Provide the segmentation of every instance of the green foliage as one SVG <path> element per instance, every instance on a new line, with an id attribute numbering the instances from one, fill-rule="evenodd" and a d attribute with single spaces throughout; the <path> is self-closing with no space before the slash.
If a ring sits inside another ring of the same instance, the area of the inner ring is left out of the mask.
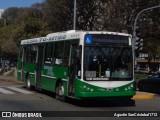
<path id="1" fill-rule="evenodd" d="M 144 43 L 144 52 L 145 50 L 148 54 L 149 52 L 149 57 L 148 62 L 149 62 L 153 59 L 155 59 L 156 55 L 156 54 L 160 54 L 159 50 L 160 44 L 159 35 L 160 37 L 160 29 L 159 25 L 160 21 L 159 16 L 160 18 L 160 8 L 158 8 L 148 11 L 142 13 L 139 18 L 138 21 L 137 25 L 140 36 L 143 40 L 144 41 L 143 45 Z M 145 7 L 142 9 L 158 5 L 160 4 L 160 1 L 156 0 L 149 0 L 149 1 L 142 3 L 141 1 L 141 4 Z"/>
<path id="2" fill-rule="evenodd" d="M 4 13 L 2 17 L 6 20 L 6 25 L 14 24 L 18 19 L 18 18 L 25 10 L 25 8 L 22 8 L 13 7 L 6 9 L 4 12 Z"/>
<path id="3" fill-rule="evenodd" d="M 44 18 L 47 22 L 47 26 L 51 28 L 53 32 L 54 31 L 64 31 L 72 29 L 73 19 L 73 0 L 71 3 L 71 0 L 46 0 L 46 6 L 44 10 Z"/>
<path id="4" fill-rule="evenodd" d="M 101 20 L 100 17 L 103 11 L 103 7 L 101 6 L 103 6 L 102 1 L 98 0 L 78 0 L 77 3 L 77 28 L 81 30 L 97 30 L 99 29 L 99 25 Z"/>
<path id="5" fill-rule="evenodd" d="M 0 30 L 0 50 L 1 56 L 8 57 L 8 56 L 12 57 L 16 57 L 17 55 L 17 50 L 18 50 L 16 45 L 14 41 L 13 40 L 13 36 L 14 36 L 13 32 L 16 27 L 15 25 L 8 25 L 10 26 L 2 27 Z"/>

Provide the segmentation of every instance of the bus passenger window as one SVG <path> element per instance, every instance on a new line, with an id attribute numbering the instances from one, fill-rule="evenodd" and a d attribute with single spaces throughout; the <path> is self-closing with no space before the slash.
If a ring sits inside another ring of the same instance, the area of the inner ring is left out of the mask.
<path id="1" fill-rule="evenodd" d="M 68 41 L 66 42 L 65 43 L 65 48 L 64 53 L 63 66 L 68 66 L 69 61 L 70 47 L 70 42 Z"/>
<path id="2" fill-rule="evenodd" d="M 35 45 L 31 45 L 33 46 L 29 46 L 28 45 L 27 50 L 26 59 L 27 57 L 26 62 L 29 63 L 36 63 L 37 50 L 37 46 Z"/>
<path id="3" fill-rule="evenodd" d="M 53 49 L 53 43 L 48 43 L 47 45 L 46 43 L 45 56 L 45 63 L 48 64 L 52 63 L 52 59 Z"/>
<path id="4" fill-rule="evenodd" d="M 36 45 L 32 45 L 31 48 L 31 63 L 36 63 L 37 50 L 37 46 Z"/>
<path id="5" fill-rule="evenodd" d="M 55 62 L 54 60 L 55 63 L 53 64 L 58 65 L 62 65 L 63 61 L 62 62 L 63 56 L 64 46 L 64 42 L 57 42 L 59 43 L 55 43 L 55 49 L 54 58 Z"/>

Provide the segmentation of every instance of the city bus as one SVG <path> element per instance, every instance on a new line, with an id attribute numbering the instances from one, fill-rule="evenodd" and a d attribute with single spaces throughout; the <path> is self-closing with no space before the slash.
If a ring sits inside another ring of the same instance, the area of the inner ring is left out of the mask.
<path id="1" fill-rule="evenodd" d="M 134 68 L 134 57 L 132 48 L 131 35 L 124 33 L 101 31 L 80 31 L 70 30 L 70 31 L 51 33 L 44 37 L 22 40 L 19 48 L 18 67 L 18 80 L 23 80 L 25 84 L 28 89 L 35 88 L 40 90 L 44 90 L 56 93 L 55 94 L 57 99 L 64 101 L 66 97 L 68 97 L 79 100 L 92 99 L 98 99 L 96 100 L 105 99 L 127 98 L 131 98 L 135 95 Z"/>

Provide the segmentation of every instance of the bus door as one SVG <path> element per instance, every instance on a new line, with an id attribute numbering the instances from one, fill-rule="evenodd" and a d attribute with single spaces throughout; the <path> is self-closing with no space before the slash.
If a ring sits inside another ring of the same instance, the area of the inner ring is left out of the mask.
<path id="1" fill-rule="evenodd" d="M 24 75 L 25 77 L 24 72 L 24 67 L 25 55 L 25 48 L 23 46 L 21 49 L 22 53 L 21 51 L 21 80 L 24 80 Z"/>
<path id="2" fill-rule="evenodd" d="M 41 89 L 41 74 L 42 66 L 43 56 L 43 52 L 44 46 L 38 46 L 37 56 L 36 69 L 36 87 L 37 89 Z"/>
<path id="3" fill-rule="evenodd" d="M 75 92 L 75 79 L 77 72 L 77 55 L 78 45 L 76 44 L 71 44 L 70 51 L 70 58 L 68 75 L 69 79 L 68 80 L 68 95 L 70 96 L 74 96 Z"/>

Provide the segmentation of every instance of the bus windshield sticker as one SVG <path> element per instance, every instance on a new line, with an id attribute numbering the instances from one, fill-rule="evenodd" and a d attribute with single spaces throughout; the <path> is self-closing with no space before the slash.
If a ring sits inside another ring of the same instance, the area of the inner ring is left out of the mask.
<path id="1" fill-rule="evenodd" d="M 96 71 L 86 71 L 85 74 L 86 78 L 95 78 L 96 76 Z"/>
<path id="2" fill-rule="evenodd" d="M 92 35 L 86 35 L 85 38 L 85 44 L 92 44 Z"/>
<path id="3" fill-rule="evenodd" d="M 100 80 L 98 81 L 105 80 L 109 80 L 109 78 L 86 78 L 86 80 Z"/>

